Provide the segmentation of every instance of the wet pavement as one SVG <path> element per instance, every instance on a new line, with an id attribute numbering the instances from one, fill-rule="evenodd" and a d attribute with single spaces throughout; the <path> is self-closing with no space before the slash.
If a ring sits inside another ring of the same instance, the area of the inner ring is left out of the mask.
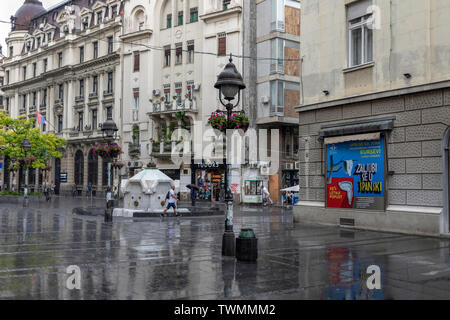
<path id="1" fill-rule="evenodd" d="M 224 222 L 222 217 L 140 218 L 136 219 L 116 218 L 113 223 L 104 223 L 103 217 L 72 215 L 72 208 L 81 204 L 88 206 L 90 201 L 85 199 L 55 198 L 50 204 L 34 202 L 33 207 L 24 208 L 2 203 L 0 207 L 0 299 L 395 299 L 450 299 L 450 240 L 293 223 L 292 211 L 275 208 L 236 207 L 234 223 L 237 236 L 241 227 L 252 227 L 258 238 L 259 256 L 256 264 L 244 263 L 220 256 Z M 371 265 L 379 266 L 381 273 L 381 290 L 367 289 L 367 267 Z M 81 271 L 81 289 L 68 290 L 66 282 L 68 278 L 67 266 L 77 265 Z M 98 206 L 103 200 L 94 200 Z"/>

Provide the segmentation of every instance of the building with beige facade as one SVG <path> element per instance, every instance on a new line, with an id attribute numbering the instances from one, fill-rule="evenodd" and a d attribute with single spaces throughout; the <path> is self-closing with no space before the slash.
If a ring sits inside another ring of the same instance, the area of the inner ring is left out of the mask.
<path id="1" fill-rule="evenodd" d="M 321 223 L 359 228 L 434 235 L 449 233 L 448 154 L 450 131 L 450 67 L 448 63 L 450 56 L 450 3 L 446 1 L 319 0 L 303 1 L 301 19 L 302 41 L 302 79 L 301 104 L 296 110 L 299 114 L 301 202 L 295 207 L 295 221 Z"/>
<path id="2" fill-rule="evenodd" d="M 120 86 L 121 82 L 120 63 L 120 35 L 122 20 L 123 1 L 117 0 L 96 1 L 90 0 L 64 1 L 50 9 L 44 9 L 41 2 L 36 0 L 26 0 L 21 8 L 11 17 L 12 28 L 6 40 L 8 54 L 3 63 L 5 78 L 3 89 L 7 108 L 13 118 L 22 115 L 35 118 L 38 111 L 47 119 L 41 128 L 43 132 L 53 133 L 67 140 L 67 146 L 63 151 L 63 158 L 51 161 L 51 171 L 47 178 L 48 182 L 55 184 L 56 193 L 70 193 L 75 185 L 79 195 L 86 191 L 88 184 L 92 184 L 97 192 L 103 192 L 108 183 L 106 164 L 92 152 L 92 148 L 103 142 L 100 124 L 110 117 L 119 125 L 121 124 Z M 5 174 L 3 184 L 10 188 L 19 189 L 24 187 L 25 175 L 21 170 L 15 176 L 9 175 L 7 169 L 11 159 L 4 159 L 3 164 Z M 40 189 L 45 176 L 41 170 L 29 169 L 29 183 L 31 191 Z"/>

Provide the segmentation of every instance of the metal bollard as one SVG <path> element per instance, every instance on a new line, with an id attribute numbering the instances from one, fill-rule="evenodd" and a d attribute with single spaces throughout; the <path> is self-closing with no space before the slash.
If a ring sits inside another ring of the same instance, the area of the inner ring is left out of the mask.
<path id="1" fill-rule="evenodd" d="M 236 238 L 236 256 L 237 260 L 242 261 L 249 261 L 253 262 L 257 260 L 258 252 L 257 243 L 257 239 L 252 228 L 242 228 L 238 238 Z"/>

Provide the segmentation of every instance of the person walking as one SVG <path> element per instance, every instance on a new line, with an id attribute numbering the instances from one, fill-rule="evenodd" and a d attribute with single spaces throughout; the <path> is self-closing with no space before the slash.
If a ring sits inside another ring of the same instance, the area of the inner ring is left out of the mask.
<path id="1" fill-rule="evenodd" d="M 173 208 L 176 217 L 177 216 L 178 218 L 178 215 L 176 207 L 176 202 L 177 198 L 174 191 L 176 186 L 172 185 L 168 193 L 168 201 L 167 206 L 161 214 L 161 216 L 167 215 L 166 214 L 168 209 Z"/>
<path id="2" fill-rule="evenodd" d="M 192 206 L 195 206 L 195 202 L 197 197 L 197 188 L 192 187 L 191 190 L 191 202 Z"/>
<path id="3" fill-rule="evenodd" d="M 270 203 L 270 205 L 273 205 L 273 201 L 271 200 L 269 191 L 268 190 L 264 185 L 262 189 L 263 199 L 263 206 L 266 206 L 267 205 L 267 201 L 271 202 Z"/>
<path id="4" fill-rule="evenodd" d="M 72 189 L 72 197 L 75 197 L 77 191 L 76 184 L 73 184 Z"/>
<path id="5" fill-rule="evenodd" d="M 50 190 L 49 185 L 47 181 L 45 181 L 43 186 L 44 194 L 45 197 L 47 202 L 51 201 L 50 200 Z"/>
<path id="6" fill-rule="evenodd" d="M 88 191 L 87 195 L 88 197 L 92 195 L 92 185 L 90 182 L 88 185 Z"/>

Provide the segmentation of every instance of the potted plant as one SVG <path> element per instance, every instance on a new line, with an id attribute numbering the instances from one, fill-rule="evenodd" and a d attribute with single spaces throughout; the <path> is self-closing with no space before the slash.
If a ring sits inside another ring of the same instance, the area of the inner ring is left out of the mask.
<path id="1" fill-rule="evenodd" d="M 118 145 L 114 143 L 112 144 L 106 145 L 100 144 L 97 148 L 93 148 L 93 150 L 94 154 L 103 158 L 114 158 L 118 157 L 122 152 L 123 154 L 122 148 Z"/>
<path id="2" fill-rule="evenodd" d="M 156 140 L 152 138 L 151 140 L 150 138 L 150 140 L 152 144 L 152 151 L 155 152 L 160 152 L 160 145 L 161 141 L 160 140 Z"/>
<path id="3" fill-rule="evenodd" d="M 163 96 L 160 97 L 160 102 L 164 102 L 165 101 L 165 97 Z"/>

